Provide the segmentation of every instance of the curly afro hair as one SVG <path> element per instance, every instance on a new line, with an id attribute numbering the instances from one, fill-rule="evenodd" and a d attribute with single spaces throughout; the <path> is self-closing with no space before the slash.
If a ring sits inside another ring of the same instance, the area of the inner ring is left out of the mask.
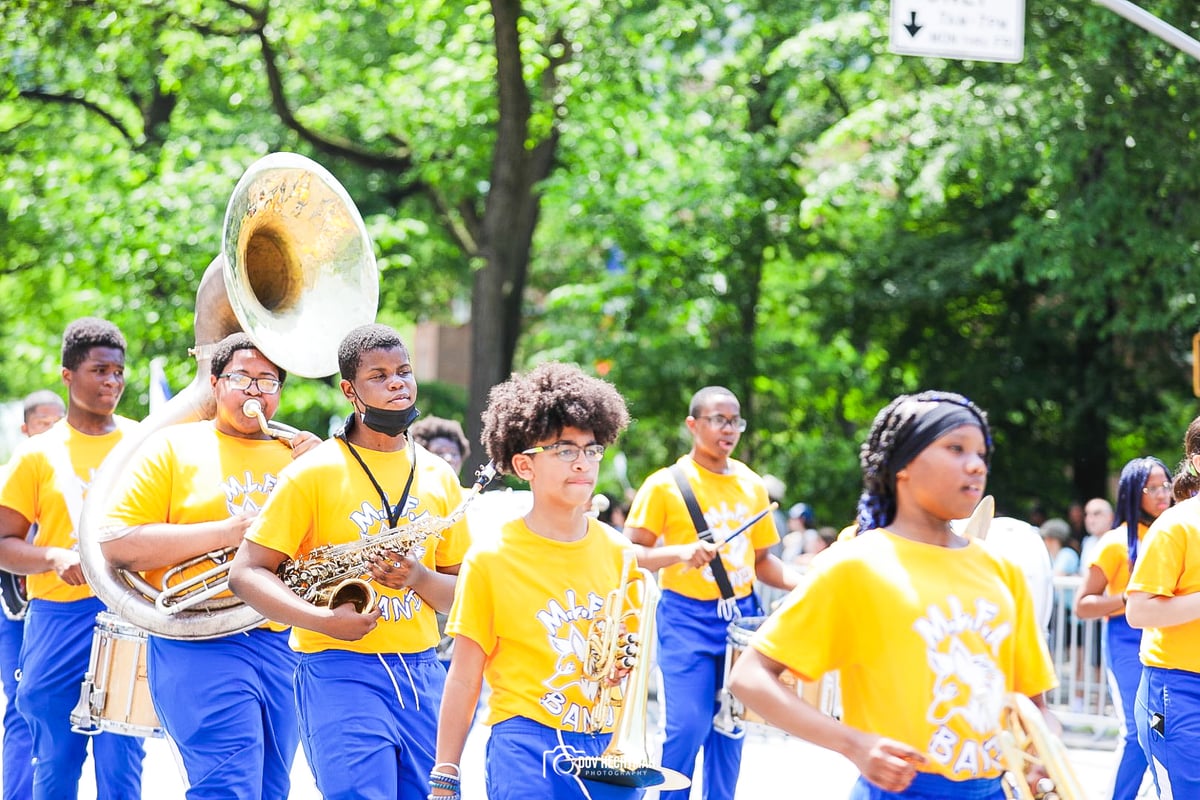
<path id="1" fill-rule="evenodd" d="M 68 324 L 64 332 L 62 346 L 62 366 L 69 370 L 76 370 L 87 357 L 92 348 L 101 347 L 116 349 L 124 353 L 127 348 L 125 338 L 117 326 L 106 320 L 94 317 L 83 317 L 75 320 Z"/>
<path id="2" fill-rule="evenodd" d="M 912 395 L 899 395 L 877 414 L 868 437 L 860 448 L 860 460 L 863 476 L 863 491 L 858 504 L 857 528 L 859 533 L 886 526 L 894 520 L 896 513 L 895 473 L 899 470 L 893 462 L 902 434 L 907 434 L 918 420 L 929 413 L 934 404 L 949 403 L 967 410 L 977 419 L 985 440 L 986 450 L 985 461 L 990 462 L 993 446 L 990 429 L 985 412 L 964 396 L 955 393 L 940 391 L 927 391 Z"/>
<path id="3" fill-rule="evenodd" d="M 628 426 L 630 419 L 624 399 L 611 383 L 585 374 L 576 365 L 548 361 L 524 375 L 513 374 L 509 380 L 495 386 L 490 390 L 488 406 L 482 415 L 483 429 L 481 438 L 487 454 L 500 471 L 512 473 L 512 457 L 544 439 L 560 434 L 567 426 L 591 431 L 597 443 L 607 446 Z"/>
<path id="4" fill-rule="evenodd" d="M 434 439 L 444 438 L 456 444 L 464 461 L 468 459 L 471 451 L 470 444 L 460 424 L 456 421 L 434 416 L 430 416 L 419 420 L 410 426 L 409 432 L 417 443 L 427 448 Z"/>

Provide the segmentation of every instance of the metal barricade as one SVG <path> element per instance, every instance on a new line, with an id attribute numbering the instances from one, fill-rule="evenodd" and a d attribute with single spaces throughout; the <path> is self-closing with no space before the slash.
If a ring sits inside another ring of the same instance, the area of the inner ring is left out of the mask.
<path id="1" fill-rule="evenodd" d="M 1107 620 L 1078 620 L 1073 612 L 1075 594 L 1083 579 L 1077 576 L 1055 576 L 1054 581 L 1054 600 L 1051 618 L 1049 646 L 1059 685 L 1047 695 L 1047 703 L 1063 721 L 1066 727 L 1090 730 L 1098 736 L 1110 734 L 1116 736 L 1117 720 L 1112 703 L 1104 665 L 1104 645 Z"/>

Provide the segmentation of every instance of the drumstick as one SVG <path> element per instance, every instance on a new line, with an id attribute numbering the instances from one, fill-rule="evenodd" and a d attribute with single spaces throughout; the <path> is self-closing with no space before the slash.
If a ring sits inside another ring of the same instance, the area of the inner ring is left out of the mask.
<path id="1" fill-rule="evenodd" d="M 765 516 L 779 507 L 778 502 L 771 502 L 767 508 L 757 514 L 724 539 L 719 542 L 718 546 L 723 546 L 744 533 Z"/>

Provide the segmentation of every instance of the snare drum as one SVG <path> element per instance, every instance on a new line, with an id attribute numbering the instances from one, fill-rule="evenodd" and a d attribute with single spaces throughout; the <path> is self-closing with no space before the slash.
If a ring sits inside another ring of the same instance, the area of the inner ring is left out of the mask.
<path id="1" fill-rule="evenodd" d="M 741 617 L 730 623 L 727 629 L 727 642 L 724 677 L 724 686 L 718 694 L 722 708 L 715 720 L 718 729 L 730 735 L 740 735 L 742 727 L 745 723 L 765 725 L 763 718 L 743 705 L 728 690 L 730 672 L 737 659 L 748 646 L 753 635 L 766 620 L 765 616 Z M 780 676 L 780 681 L 798 694 L 803 700 L 827 714 L 837 716 L 838 692 L 837 672 L 828 673 L 816 681 L 802 681 L 792 671 L 785 670 Z"/>
<path id="2" fill-rule="evenodd" d="M 97 615 L 88 670 L 81 688 L 80 702 L 71 713 L 72 728 L 78 732 L 92 734 L 104 731 L 140 737 L 163 737 L 164 733 L 152 705 L 147 670 L 147 633 L 108 612 L 102 612 Z"/>

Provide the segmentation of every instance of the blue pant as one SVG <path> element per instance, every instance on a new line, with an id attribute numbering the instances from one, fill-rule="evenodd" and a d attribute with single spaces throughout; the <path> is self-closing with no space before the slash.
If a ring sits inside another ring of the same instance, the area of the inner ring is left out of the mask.
<path id="1" fill-rule="evenodd" d="M 286 800 L 290 790 L 290 772 L 300 738 L 292 683 L 298 656 L 288 645 L 288 633 L 259 629 L 205 641 L 178 641 L 152 636 L 149 640 L 147 665 L 154 708 L 163 726 L 176 745 L 187 773 L 189 800 Z"/>
<path id="2" fill-rule="evenodd" d="M 489 800 L 632 800 L 644 796 L 644 790 L 592 781 L 584 781 L 575 775 L 569 759 L 581 756 L 596 756 L 602 753 L 610 740 L 610 734 L 597 735 L 559 731 L 525 718 L 517 717 L 496 724 L 492 728 L 486 751 L 486 792 Z"/>
<path id="3" fill-rule="evenodd" d="M 662 681 L 660 696 L 663 712 L 664 741 L 661 764 L 692 779 L 698 754 L 703 747 L 703 793 L 705 800 L 733 800 L 742 757 L 742 740 L 729 737 L 714 729 L 713 718 L 718 708 L 717 692 L 723 682 L 728 623 L 717 615 L 717 601 L 700 601 L 666 590 L 659 603 L 656 620 L 659 642 L 657 657 Z M 756 612 L 756 599 L 751 595 L 738 601 L 741 614 L 749 616 Z M 690 790 L 660 793 L 662 800 L 686 800 Z"/>
<path id="4" fill-rule="evenodd" d="M 80 688 L 88 668 L 96 614 L 104 610 L 102 602 L 95 597 L 66 603 L 32 599 L 27 610 L 24 643 L 21 656 L 22 675 L 17 692 L 17 707 L 31 726 L 35 759 L 33 797 L 37 800 L 69 800 L 77 797 L 79 780 L 90 741 L 95 767 L 98 800 L 140 800 L 143 745 L 141 738 L 106 732 L 91 737 L 71 732 L 69 716 L 80 697 Z"/>
<path id="5" fill-rule="evenodd" d="M 1200 672 L 1143 667 L 1142 679 L 1138 690 L 1135 713 L 1139 741 L 1145 752 L 1160 797 L 1172 797 L 1178 800 L 1200 797 L 1200 759 L 1196 759 L 1196 743 L 1200 741 Z"/>
<path id="6" fill-rule="evenodd" d="M 32 736 L 28 723 L 16 708 L 16 694 L 18 682 L 19 661 L 23 638 L 24 622 L 11 620 L 0 614 L 0 676 L 6 701 L 3 717 L 2 770 L 3 800 L 27 800 L 32 797 L 33 766 L 32 761 Z"/>
<path id="7" fill-rule="evenodd" d="M 300 724 L 301 742 L 319 789 L 325 800 L 424 800 L 429 792 L 428 777 L 434 763 L 437 721 L 447 671 L 432 649 L 414 654 L 364 654 L 335 650 L 301 655 L 296 672 L 295 692 Z"/>
<path id="8" fill-rule="evenodd" d="M 1120 756 L 1111 800 L 1135 800 L 1147 768 L 1146 754 L 1139 744 L 1134 710 L 1143 667 L 1139 657 L 1141 630 L 1132 628 L 1121 614 L 1108 619 L 1105 652 L 1105 665 L 1110 689 L 1121 726 Z"/>
<path id="9" fill-rule="evenodd" d="M 913 782 L 905 791 L 897 793 L 884 791 L 860 776 L 849 795 L 849 800 L 1004 800 L 1007 796 L 1000 778 L 984 778 L 961 781 L 953 781 L 936 774 L 918 772 Z"/>

